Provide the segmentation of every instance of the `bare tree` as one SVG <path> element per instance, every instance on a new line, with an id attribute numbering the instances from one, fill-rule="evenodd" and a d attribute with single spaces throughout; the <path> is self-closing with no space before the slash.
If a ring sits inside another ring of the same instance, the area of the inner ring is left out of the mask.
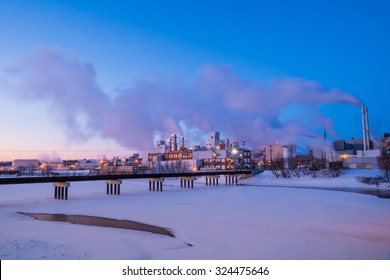
<path id="1" fill-rule="evenodd" d="M 50 176 L 54 168 L 50 165 L 46 165 L 44 168 L 43 170 L 42 168 L 42 175 L 47 177 Z"/>
<path id="2" fill-rule="evenodd" d="M 27 166 L 27 173 L 29 176 L 33 176 L 34 174 L 35 169 L 36 171 L 36 166 L 35 166 L 31 164 Z"/>
<path id="3" fill-rule="evenodd" d="M 390 173 L 390 154 L 384 154 L 386 155 L 379 156 L 377 159 L 379 167 L 382 170 L 384 175 L 384 179 L 387 181 L 389 181 Z"/>
<path id="4" fill-rule="evenodd" d="M 177 160 L 175 161 L 168 161 L 163 164 L 161 163 L 160 167 L 159 168 L 160 172 L 165 173 L 178 173 L 185 172 L 189 170 L 189 166 L 187 162 L 183 162 L 182 160 Z"/>
<path id="5" fill-rule="evenodd" d="M 310 162 L 306 162 L 304 167 L 300 166 L 301 165 L 298 161 L 294 160 L 292 164 L 293 168 L 285 168 L 283 159 L 279 159 L 272 162 L 271 169 L 274 175 L 278 178 L 287 178 L 296 177 L 298 178 L 302 176 L 311 176 L 314 178 L 319 177 L 338 177 L 342 168 L 342 162 L 335 162 L 327 167 L 325 161 L 321 160 L 311 160 Z"/>

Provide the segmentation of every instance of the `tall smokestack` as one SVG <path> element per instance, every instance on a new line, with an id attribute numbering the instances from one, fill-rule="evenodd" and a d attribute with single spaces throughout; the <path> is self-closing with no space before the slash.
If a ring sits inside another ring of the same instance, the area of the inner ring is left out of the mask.
<path id="1" fill-rule="evenodd" d="M 323 149 L 321 152 L 321 158 L 322 160 L 326 160 L 326 153 Z M 324 126 L 323 137 L 326 142 L 327 136 L 327 132 L 325 127 Z"/>
<path id="2" fill-rule="evenodd" d="M 174 151 L 177 151 L 178 149 L 177 136 L 178 135 L 174 134 Z"/>
<path id="3" fill-rule="evenodd" d="M 362 124 L 363 140 L 364 150 L 367 150 L 367 144 L 366 139 L 367 141 L 366 132 L 366 120 L 365 116 L 366 112 L 364 104 L 362 104 L 361 107 L 362 120 Z"/>
<path id="4" fill-rule="evenodd" d="M 367 150 L 371 149 L 370 140 L 369 124 L 368 113 L 368 109 L 369 108 L 365 107 L 365 125 L 366 133 L 365 131 L 366 139 Z"/>

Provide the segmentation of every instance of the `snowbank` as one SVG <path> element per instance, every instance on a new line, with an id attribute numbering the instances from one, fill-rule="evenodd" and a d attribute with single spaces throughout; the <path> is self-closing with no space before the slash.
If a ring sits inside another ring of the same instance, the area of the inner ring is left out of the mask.
<path id="1" fill-rule="evenodd" d="M 275 186 L 316 187 L 324 188 L 328 187 L 347 188 L 377 188 L 377 185 L 370 185 L 362 183 L 357 179 L 360 177 L 380 177 L 384 174 L 379 170 L 343 170 L 339 177 L 319 177 L 313 178 L 312 176 L 308 176 L 285 178 L 278 178 L 270 171 L 265 171 L 249 179 L 245 180 L 245 184 L 251 184 L 266 185 Z M 390 188 L 390 183 L 383 183 L 378 186 L 381 188 Z"/>

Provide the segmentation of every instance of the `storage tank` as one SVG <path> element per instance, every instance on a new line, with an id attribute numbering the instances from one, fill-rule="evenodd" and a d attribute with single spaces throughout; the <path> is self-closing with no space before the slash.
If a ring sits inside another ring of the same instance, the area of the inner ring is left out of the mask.
<path id="1" fill-rule="evenodd" d="M 293 150 L 292 146 L 285 145 L 284 147 L 283 145 L 283 150 L 284 168 L 287 169 L 291 169 L 292 167 L 293 154 Z"/>

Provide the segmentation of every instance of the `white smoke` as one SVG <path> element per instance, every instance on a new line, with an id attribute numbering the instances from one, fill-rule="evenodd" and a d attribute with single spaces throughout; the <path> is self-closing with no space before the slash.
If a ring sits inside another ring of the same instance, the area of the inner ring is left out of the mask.
<path id="1" fill-rule="evenodd" d="M 274 79 L 269 85 L 264 85 L 259 82 L 246 80 L 235 73 L 231 68 L 212 65 L 203 66 L 195 80 L 188 86 L 188 81 L 177 79 L 164 79 L 157 81 L 137 80 L 131 87 L 121 90 L 119 95 L 113 99 L 104 93 L 98 85 L 93 65 L 82 62 L 73 54 L 51 49 L 38 49 L 5 71 L 3 82 L 10 86 L 15 97 L 30 102 L 45 102 L 50 106 L 53 116 L 65 124 L 71 138 L 85 139 L 98 136 L 114 139 L 124 147 L 148 148 L 153 147 L 156 134 L 166 138 L 171 133 L 189 134 L 192 141 L 200 141 L 201 136 L 212 130 L 218 130 L 232 139 L 244 140 L 248 143 L 271 143 L 275 141 L 293 143 L 301 136 L 312 137 L 320 136 L 315 132 L 317 127 L 324 127 L 334 136 L 336 135 L 332 121 L 319 113 L 319 108 L 326 104 L 346 104 L 357 105 L 361 103 L 351 94 L 335 89 L 324 89 L 318 82 L 295 78 Z M 282 115 L 293 104 L 303 109 L 299 115 L 283 119 Z"/>

